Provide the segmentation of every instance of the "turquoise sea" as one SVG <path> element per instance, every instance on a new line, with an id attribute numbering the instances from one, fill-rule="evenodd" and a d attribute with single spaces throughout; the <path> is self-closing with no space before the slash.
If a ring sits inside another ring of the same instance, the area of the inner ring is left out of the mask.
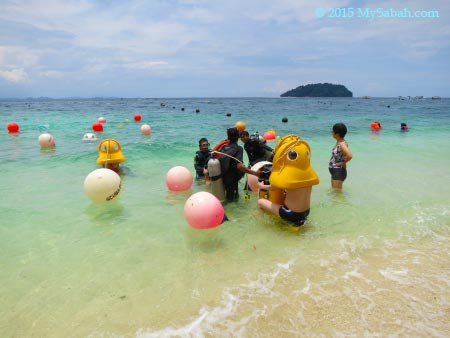
<path id="1" fill-rule="evenodd" d="M 134 337 L 138 338 L 163 337 L 450 337 L 450 99 L 399 100 L 395 98 L 358 99 L 229 98 L 155 99 L 124 99 L 0 100 L 0 119 L 4 129 L 0 134 L 0 258 L 0 337 Z M 242 197 L 237 203 L 224 205 L 229 221 L 214 229 L 197 231 L 189 226 L 184 217 L 184 203 L 192 193 L 211 189 L 203 181 L 194 182 L 191 191 L 178 193 L 168 192 L 164 177 L 170 168 L 181 164 L 194 172 L 193 159 L 200 137 L 206 136 L 213 145 L 226 137 L 226 129 L 238 121 L 244 121 L 251 133 L 274 129 L 279 136 L 296 133 L 311 145 L 312 165 L 322 181 L 313 189 L 310 219 L 298 232 L 293 232 L 280 220 L 257 209 L 255 192 L 247 202 Z M 82 138 L 101 115 L 108 121 L 98 139 L 113 137 L 121 143 L 126 160 L 121 192 L 118 198 L 106 204 L 93 204 L 83 193 L 84 178 L 96 168 L 97 143 L 83 143 Z M 342 193 L 332 192 L 327 165 L 334 142 L 330 128 L 337 122 L 344 122 L 348 128 L 347 140 L 354 157 L 348 166 L 348 176 Z M 56 148 L 41 151 L 37 137 L 45 129 L 56 138 Z M 20 134 L 8 134 L 6 126 L 12 120 L 20 125 Z M 378 133 L 372 133 L 368 125 L 377 119 L 384 128 Z M 144 123 L 151 124 L 152 135 L 143 137 L 139 127 Z M 400 132 L 400 122 L 408 123 L 409 132 Z M 142 114 L 142 122 L 134 122 L 133 114 Z"/>

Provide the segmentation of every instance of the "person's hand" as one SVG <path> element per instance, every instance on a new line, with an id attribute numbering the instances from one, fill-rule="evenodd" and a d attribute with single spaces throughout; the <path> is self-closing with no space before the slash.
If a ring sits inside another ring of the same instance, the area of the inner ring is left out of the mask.
<path id="1" fill-rule="evenodd" d="M 258 185 L 259 189 L 265 189 L 266 185 L 265 186 L 264 182 L 262 182 L 258 181 Z"/>

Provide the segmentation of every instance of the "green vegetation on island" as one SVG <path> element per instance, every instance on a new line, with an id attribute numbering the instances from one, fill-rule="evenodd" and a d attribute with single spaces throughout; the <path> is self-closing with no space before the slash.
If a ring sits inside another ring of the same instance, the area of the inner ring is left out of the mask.
<path id="1" fill-rule="evenodd" d="M 310 84 L 304 86 L 300 86 L 294 89 L 288 91 L 280 95 L 280 97 L 353 97 L 353 93 L 347 89 L 344 85 L 337 85 L 328 83 Z"/>

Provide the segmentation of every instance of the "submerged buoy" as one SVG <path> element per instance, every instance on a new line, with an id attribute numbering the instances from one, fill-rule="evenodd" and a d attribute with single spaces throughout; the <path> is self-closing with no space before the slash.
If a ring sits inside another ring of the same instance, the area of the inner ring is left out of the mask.
<path id="1" fill-rule="evenodd" d="M 87 133 L 83 135 L 82 141 L 85 142 L 95 142 L 97 139 L 96 135 L 93 133 Z"/>

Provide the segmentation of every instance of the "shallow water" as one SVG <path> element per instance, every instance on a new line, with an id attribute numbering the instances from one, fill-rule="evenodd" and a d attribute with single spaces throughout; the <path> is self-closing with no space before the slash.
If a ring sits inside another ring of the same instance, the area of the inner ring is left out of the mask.
<path id="1" fill-rule="evenodd" d="M 385 336 L 450 337 L 449 255 L 450 197 L 449 188 L 450 100 L 359 99 L 199 98 L 192 99 L 39 100 L 0 101 L 0 117 L 4 126 L 11 120 L 19 123 L 21 131 L 18 135 L 0 133 L 3 150 L 0 159 L 2 196 L 0 202 L 0 336 L 5 337 L 337 337 Z M 250 200 L 224 205 L 230 221 L 214 229 L 200 231 L 190 228 L 184 219 L 183 208 L 186 200 L 193 192 L 211 189 L 201 182 L 194 182 L 190 192 L 168 193 L 164 176 L 173 165 L 184 165 L 194 172 L 192 160 L 200 137 L 206 136 L 212 145 L 226 137 L 225 129 L 239 120 L 245 121 L 250 132 L 274 129 L 279 136 L 294 132 L 308 141 L 312 150 L 312 163 L 322 182 L 313 189 L 311 212 L 308 223 L 296 233 L 278 219 L 256 209 L 257 194 L 252 194 Z M 97 144 L 83 143 L 81 138 L 101 115 L 106 117 L 105 131 L 98 138 L 114 137 L 120 141 L 127 161 L 119 198 L 107 204 L 92 204 L 83 192 L 84 179 L 96 166 Z M 330 133 L 332 124 L 343 121 L 350 130 L 346 138 L 354 156 L 348 167 L 349 175 L 341 194 L 331 191 L 327 166 L 334 141 Z M 41 150 L 36 139 L 44 128 L 56 138 L 56 149 Z M 375 135 L 368 127 L 373 120 L 381 121 L 383 129 Z M 148 137 L 140 134 L 142 122 L 152 125 L 152 135 Z M 411 129 L 406 133 L 400 133 L 400 122 L 406 122 Z M 143 116 L 141 124 L 133 121 L 135 112 Z"/>

